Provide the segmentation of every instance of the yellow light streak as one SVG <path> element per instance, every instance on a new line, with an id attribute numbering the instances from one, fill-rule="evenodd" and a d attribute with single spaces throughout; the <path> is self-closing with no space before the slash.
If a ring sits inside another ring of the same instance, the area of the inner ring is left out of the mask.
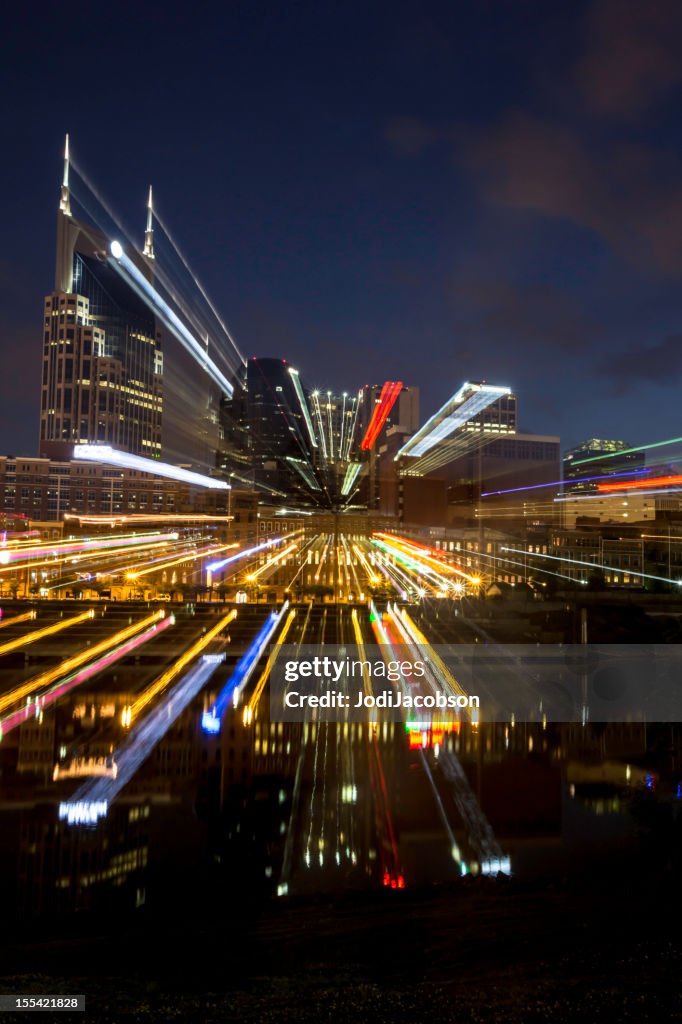
<path id="1" fill-rule="evenodd" d="M 258 578 L 262 574 L 270 569 L 285 557 L 297 548 L 297 544 L 295 543 L 290 545 L 282 551 L 268 560 L 266 563 L 257 570 L 246 577 L 247 581 L 251 582 Z"/>
<path id="2" fill-rule="evenodd" d="M 270 675 L 273 663 L 284 643 L 287 634 L 296 616 L 296 610 L 291 610 L 288 615 L 286 621 L 277 641 L 270 654 L 267 664 L 258 681 L 251 697 L 244 709 L 244 725 L 250 724 L 267 681 Z"/>
<path id="3" fill-rule="evenodd" d="M 437 668 L 438 672 L 442 676 L 453 691 L 459 695 L 467 697 L 469 696 L 449 670 L 443 661 L 436 652 L 425 635 L 416 625 L 408 613 L 403 609 L 398 613 L 405 623 L 409 631 L 420 645 L 422 645 L 429 651 L 429 661 Z"/>
<path id="4" fill-rule="evenodd" d="M 32 611 L 16 616 L 10 618 L 4 619 L 0 621 L 0 629 L 11 625 L 18 624 L 25 621 L 36 619 L 36 613 L 34 609 Z"/>
<path id="5" fill-rule="evenodd" d="M 28 681 L 7 694 L 0 697 L 0 711 L 4 710 L 43 686 L 48 685 L 62 677 L 67 675 L 85 663 L 92 660 L 112 647 L 126 640 L 155 622 L 164 618 L 166 614 L 165 610 L 160 609 L 144 619 L 107 638 L 100 642 L 63 661 L 57 666 L 44 672 Z"/>
<path id="6" fill-rule="evenodd" d="M 171 561 L 154 565 L 136 572 L 126 574 L 126 579 L 136 579 L 142 576 L 180 564 L 184 562 L 194 561 L 200 558 L 212 556 L 226 550 L 237 548 L 241 545 L 237 543 L 232 543 L 213 548 L 203 549 L 192 554 L 184 554 Z"/>
<path id="7" fill-rule="evenodd" d="M 62 620 L 35 631 L 16 638 L 0 646 L 0 656 L 7 654 L 14 650 L 28 645 L 48 636 L 62 631 L 86 620 L 94 618 L 94 611 L 90 608 L 88 611 L 71 618 Z"/>
<path id="8" fill-rule="evenodd" d="M 152 683 L 133 704 L 122 710 L 121 721 L 124 726 L 130 726 L 132 722 L 154 697 L 167 687 L 170 682 L 231 622 L 237 617 L 237 610 L 232 610 L 217 623 L 217 624 L 196 642 L 168 669 Z"/>

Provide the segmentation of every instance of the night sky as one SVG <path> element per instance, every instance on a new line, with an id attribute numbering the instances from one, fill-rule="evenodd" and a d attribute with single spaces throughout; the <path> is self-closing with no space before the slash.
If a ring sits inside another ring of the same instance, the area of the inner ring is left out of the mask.
<path id="1" fill-rule="evenodd" d="M 366 382 L 400 379 L 421 386 L 424 418 L 468 378 L 512 385 L 519 395 L 521 429 L 560 435 L 565 446 L 589 436 L 622 437 L 633 444 L 682 435 L 679 392 L 682 357 L 682 3 L 649 1 L 380 3 L 182 3 L 145 1 L 141 4 L 14 4 L 1 41 L 2 119 L 0 300 L 0 452 L 37 453 L 42 300 L 53 284 L 55 226 L 64 132 L 69 130 L 76 159 L 141 239 L 147 185 L 152 181 L 160 212 L 229 325 L 244 355 L 278 355 L 292 361 L 311 385 L 351 390 Z"/>

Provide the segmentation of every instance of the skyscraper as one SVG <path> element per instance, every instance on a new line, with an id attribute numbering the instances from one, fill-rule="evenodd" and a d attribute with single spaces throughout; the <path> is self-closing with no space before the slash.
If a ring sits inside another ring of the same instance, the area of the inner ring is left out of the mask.
<path id="1" fill-rule="evenodd" d="M 79 443 L 104 443 L 118 449 L 151 458 L 160 457 L 163 402 L 161 333 L 149 308 L 109 265 L 109 241 L 96 229 L 72 217 L 69 181 L 69 152 L 67 135 L 57 229 L 55 287 L 44 303 L 42 378 L 41 382 L 40 455 L 66 459 Z M 132 250 L 127 254 L 147 280 L 152 280 L 154 255 L 150 189 L 144 256 Z"/>
<path id="2" fill-rule="evenodd" d="M 564 452 L 563 460 L 563 490 L 567 493 L 585 493 L 598 491 L 599 476 L 606 478 L 614 476 L 625 478 L 630 473 L 635 474 L 645 468 L 645 451 L 632 451 L 632 446 L 625 441 L 609 439 L 605 440 L 592 438 L 584 441 L 575 447 Z"/>

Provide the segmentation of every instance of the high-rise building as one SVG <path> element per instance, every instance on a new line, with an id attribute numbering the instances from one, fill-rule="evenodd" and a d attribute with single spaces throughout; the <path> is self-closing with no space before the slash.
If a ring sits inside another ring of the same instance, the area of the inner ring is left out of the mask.
<path id="1" fill-rule="evenodd" d="M 404 443 L 418 428 L 420 413 L 420 389 L 414 386 L 396 385 L 396 395 L 387 391 L 390 381 L 382 385 L 366 385 L 360 390 L 359 425 L 357 432 L 358 446 L 364 453 L 366 469 L 360 484 L 360 499 L 371 509 L 379 509 L 381 505 L 381 480 L 387 459 L 386 454 L 388 448 L 395 455 L 395 441 L 399 436 Z M 389 476 L 393 476 L 392 467 L 389 467 Z"/>
<path id="2" fill-rule="evenodd" d="M 315 471 L 313 433 L 307 397 L 296 370 L 283 359 L 254 357 L 249 359 L 244 372 L 235 384 L 232 397 L 223 401 L 221 411 L 223 446 L 221 465 L 224 472 L 238 481 L 251 483 L 266 500 L 268 496 L 281 500 L 289 496 L 308 501 L 312 492 L 322 492 L 322 486 Z"/>
<path id="3" fill-rule="evenodd" d="M 599 478 L 617 477 L 626 478 L 630 473 L 634 475 L 645 466 L 645 451 L 632 451 L 632 446 L 623 440 L 599 439 L 592 438 L 584 441 L 573 448 L 565 451 L 563 458 L 563 489 L 565 493 L 589 493 L 598 491 Z"/>
<path id="4" fill-rule="evenodd" d="M 108 259 L 109 242 L 99 230 L 72 217 L 69 183 L 69 157 L 67 136 L 57 230 L 55 289 L 44 301 L 40 429 L 40 455 L 68 459 L 75 444 L 100 443 L 149 458 L 160 457 L 162 445 L 163 365 L 160 330 L 147 304 L 118 275 Z M 144 253 L 127 252 L 127 256 L 147 280 L 152 280 L 154 255 L 150 191 Z"/>

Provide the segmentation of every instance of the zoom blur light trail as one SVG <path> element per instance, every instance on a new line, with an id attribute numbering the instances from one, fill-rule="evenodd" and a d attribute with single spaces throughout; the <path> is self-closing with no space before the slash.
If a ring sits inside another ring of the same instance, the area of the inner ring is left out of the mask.
<path id="1" fill-rule="evenodd" d="M 207 353 L 206 349 L 185 325 L 160 294 L 150 283 L 125 253 L 119 241 L 115 240 L 110 243 L 110 256 L 109 261 L 146 304 L 151 308 L 197 363 L 230 399 L 233 394 L 233 386 Z M 143 460 L 150 462 L 154 460 Z"/>
<path id="2" fill-rule="evenodd" d="M 129 727 L 144 708 L 175 679 L 177 675 L 213 641 L 237 616 L 237 610 L 231 610 L 226 616 L 222 617 L 218 623 L 187 650 L 174 664 L 155 680 L 150 685 L 133 704 L 122 710 L 122 724 Z"/>
<path id="3" fill-rule="evenodd" d="M 501 547 L 499 550 L 518 554 L 537 559 L 547 559 L 556 562 L 564 563 L 569 566 L 584 566 L 593 569 L 600 569 L 620 574 L 624 571 L 621 567 L 616 567 L 600 563 L 537 553 L 511 547 Z M 629 570 L 632 576 L 655 580 L 676 585 L 682 587 L 682 579 L 674 579 L 646 573 L 639 570 Z"/>
<path id="4" fill-rule="evenodd" d="M 402 382 L 396 382 L 386 381 L 383 386 L 378 402 L 375 406 L 364 437 L 361 443 L 361 449 L 365 451 L 371 450 L 379 435 L 403 387 Z"/>
<path id="5" fill-rule="evenodd" d="M 35 620 L 36 616 L 35 610 L 9 618 L 0 620 L 0 629 L 9 626 L 19 624 L 26 621 Z"/>
<path id="6" fill-rule="evenodd" d="M 387 544 L 379 539 L 371 542 L 387 553 L 396 561 L 403 565 L 415 575 L 425 577 L 432 588 L 437 591 L 447 590 L 452 583 L 425 562 L 410 555 L 397 546 Z M 455 572 L 450 566 L 450 571 Z M 461 572 L 458 574 L 467 576 Z"/>
<path id="7" fill-rule="evenodd" d="M 583 459 L 573 461 L 572 465 L 583 465 L 597 461 L 601 462 L 607 459 L 619 457 L 628 454 L 642 451 L 646 451 L 682 442 L 682 436 L 667 440 L 648 444 L 640 446 L 627 448 L 606 454 L 602 454 Z"/>
<path id="8" fill-rule="evenodd" d="M 193 553 L 186 553 L 170 561 L 152 565 L 152 566 L 129 574 L 131 579 L 136 579 L 139 577 L 180 564 L 196 560 L 229 549 L 233 549 L 239 546 L 236 542 L 216 547 L 202 549 Z"/>
<path id="9" fill-rule="evenodd" d="M 98 818 L 106 816 L 109 806 L 131 779 L 166 733 L 174 724 L 190 703 L 206 684 L 223 656 L 203 655 L 200 662 L 195 666 L 180 680 L 163 701 L 135 726 L 113 755 L 117 768 L 116 778 L 93 778 L 81 785 L 71 799 L 60 804 L 59 817 L 71 824 L 95 824 Z"/>
<path id="10" fill-rule="evenodd" d="M 220 730 L 223 716 L 231 699 L 234 707 L 238 706 L 240 693 L 246 685 L 252 673 L 289 607 L 290 602 L 286 601 L 279 612 L 272 612 L 248 649 L 237 664 L 232 674 L 218 695 L 213 706 L 203 713 L 201 723 L 204 731 L 216 735 Z"/>
<path id="11" fill-rule="evenodd" d="M 136 545 L 174 541 L 178 539 L 178 532 L 152 535 L 137 535 L 128 537 L 102 538 L 79 541 L 58 542 L 48 545 L 25 547 L 18 549 L 3 548 L 0 552 L 0 564 L 5 565 L 51 556 L 57 557 L 89 551 L 107 550 L 113 548 L 132 547 Z"/>
<path id="12" fill-rule="evenodd" d="M 611 492 L 619 492 L 631 490 L 644 487 L 649 488 L 657 488 L 682 484 L 682 475 L 670 475 L 664 477 L 648 478 L 644 481 L 640 480 L 634 480 L 622 481 L 611 484 L 604 483 L 597 486 L 600 493 Z"/>
<path id="13" fill-rule="evenodd" d="M 174 524 L 178 522 L 187 523 L 191 525 L 198 523 L 223 523 L 234 519 L 233 515 L 213 515 L 202 513 L 137 513 L 113 515 L 101 514 L 94 514 L 90 515 L 75 513 L 64 513 L 63 520 L 72 520 L 84 525 L 104 525 L 112 527 L 126 524 L 131 525 L 147 523 L 165 523 Z"/>
<path id="14" fill-rule="evenodd" d="M 380 744 L 372 741 L 376 731 L 370 727 L 366 733 L 369 776 L 377 813 L 377 830 L 380 841 L 378 845 L 382 863 L 382 880 L 384 886 L 396 889 L 405 887 L 405 882 L 401 867 L 395 830 L 393 823 L 385 775 L 382 762 Z M 355 641 L 362 666 L 363 686 L 366 697 L 372 695 L 372 687 L 367 666 L 365 647 L 357 610 L 353 609 L 351 617 Z"/>
<path id="15" fill-rule="evenodd" d="M 40 719 L 45 708 L 51 705 L 64 695 L 127 655 L 160 632 L 174 624 L 174 617 L 170 616 L 162 621 L 157 622 L 141 633 L 119 645 L 78 671 L 60 680 L 57 684 L 37 696 L 34 700 L 29 699 L 24 706 L 0 720 L 0 741 L 8 733 L 31 717 Z"/>
<path id="16" fill-rule="evenodd" d="M 251 723 L 254 713 L 271 672 L 272 666 L 285 640 L 291 626 L 296 616 L 296 610 L 290 610 L 283 628 L 268 658 L 268 662 L 259 679 L 255 687 L 252 695 L 244 710 L 244 724 L 246 725 Z"/>
<path id="17" fill-rule="evenodd" d="M 295 543 L 290 545 L 276 555 L 271 557 L 266 563 L 257 570 L 246 577 L 247 581 L 251 582 L 255 580 L 264 573 L 273 568 L 280 561 L 295 550 L 297 549 L 297 544 Z"/>
<path id="18" fill-rule="evenodd" d="M 139 622 L 135 623 L 98 643 L 93 647 L 82 651 L 78 654 L 66 659 L 56 666 L 27 681 L 8 693 L 0 696 L 0 712 L 39 689 L 68 674 L 93 658 L 165 617 L 165 610 L 160 609 Z"/>
<path id="19" fill-rule="evenodd" d="M 436 568 L 446 572 L 464 577 L 474 584 L 478 584 L 480 579 L 467 573 L 463 570 L 444 562 L 441 555 L 433 552 L 437 550 L 410 540 L 410 541 L 391 534 L 376 532 L 373 537 L 383 538 L 384 543 L 397 547 L 413 557 L 432 562 Z"/>
<path id="20" fill-rule="evenodd" d="M 206 567 L 207 570 L 214 574 L 222 569 L 226 565 L 234 562 L 250 555 L 255 554 L 261 551 L 277 544 L 283 543 L 284 537 L 278 537 L 267 540 L 263 543 L 241 551 L 236 554 L 225 559 L 209 563 Z M 294 531 L 297 533 L 303 531 Z"/>
<path id="21" fill-rule="evenodd" d="M 51 635 L 55 634 L 85 621 L 85 620 L 94 618 L 94 609 L 89 609 L 88 611 L 68 619 L 60 620 L 50 625 L 7 642 L 0 646 L 0 656 L 7 654 L 18 648 L 29 645 Z"/>
<path id="22" fill-rule="evenodd" d="M 484 410 L 495 401 L 511 393 L 510 387 L 484 384 L 475 384 L 467 382 L 411 437 L 395 456 L 395 461 L 408 455 L 414 458 L 424 455 L 440 442 L 450 437 L 462 426 Z"/>
<path id="23" fill-rule="evenodd" d="M 589 477 L 579 477 L 549 482 L 481 493 L 480 498 L 517 493 L 551 487 L 562 486 L 568 484 L 572 487 L 579 483 L 594 482 L 600 482 L 625 476 L 631 477 L 635 475 L 646 475 L 652 471 L 648 468 L 625 470 L 618 472 Z M 643 486 L 649 480 L 639 481 Z"/>
<path id="24" fill-rule="evenodd" d="M 431 669 L 438 682 L 444 684 L 451 694 L 465 697 L 469 696 L 452 674 L 430 643 L 425 635 L 417 626 L 406 610 L 402 609 L 397 612 L 415 644 L 427 650 Z"/>
<path id="25" fill-rule="evenodd" d="M 359 560 L 371 585 L 380 582 L 379 578 L 374 569 L 369 562 L 366 556 L 359 546 L 358 544 L 353 544 L 352 549 Z"/>

